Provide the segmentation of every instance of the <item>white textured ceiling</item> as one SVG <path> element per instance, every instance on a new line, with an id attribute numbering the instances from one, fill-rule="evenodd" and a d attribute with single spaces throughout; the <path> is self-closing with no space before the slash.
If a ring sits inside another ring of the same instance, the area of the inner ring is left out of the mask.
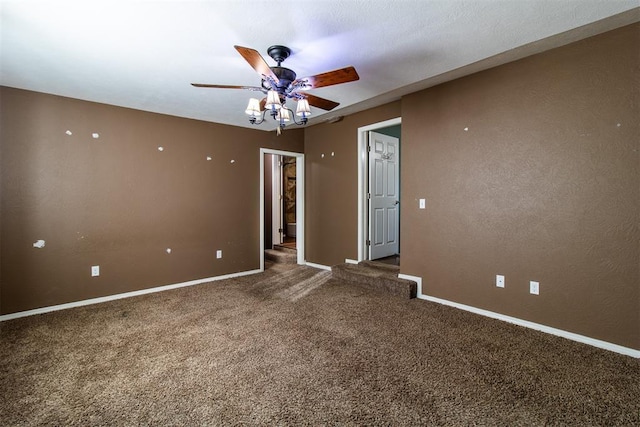
<path id="1" fill-rule="evenodd" d="M 250 47 L 259 51 L 270 65 L 275 65 L 265 52 L 270 45 L 280 44 L 290 47 L 294 53 L 283 64 L 301 77 L 353 65 L 361 76 L 359 81 L 316 89 L 309 93 L 341 103 L 332 113 L 313 108 L 313 122 L 375 106 L 440 82 L 516 59 L 640 20 L 639 0 L 337 0 L 131 1 L 58 1 L 0 0 L 1 49 L 0 54 L 0 85 L 31 90 L 137 109 L 239 126 L 251 127 L 243 110 L 254 91 L 193 88 L 190 82 L 257 86 L 261 78 L 236 51 L 234 45 Z"/>

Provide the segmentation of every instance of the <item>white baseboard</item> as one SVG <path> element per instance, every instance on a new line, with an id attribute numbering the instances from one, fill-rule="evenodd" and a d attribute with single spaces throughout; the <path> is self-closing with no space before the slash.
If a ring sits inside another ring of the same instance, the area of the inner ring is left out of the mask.
<path id="1" fill-rule="evenodd" d="M 245 276 L 260 273 L 260 269 L 200 279 L 174 284 L 167 285 L 123 293 L 74 302 L 40 308 L 4 315 L 0 315 L 0 322 L 29 316 L 78 307 L 106 302 L 126 298 L 175 289 L 215 281 Z"/>
<path id="2" fill-rule="evenodd" d="M 345 263 L 350 264 L 358 264 L 359 262 L 355 260 L 351 259 L 345 259 Z"/>
<path id="3" fill-rule="evenodd" d="M 318 264 L 310 262 L 306 262 L 305 265 L 311 267 L 326 270 L 331 271 L 331 267 L 329 266 Z"/>
<path id="4" fill-rule="evenodd" d="M 399 278 L 411 280 L 417 282 L 417 298 L 449 306 L 484 316 L 547 333 L 632 357 L 640 359 L 640 350 L 637 350 L 600 340 L 543 325 L 517 318 L 462 304 L 422 294 L 422 277 L 400 274 Z M 19 312 L 0 316 L 0 322 L 29 316 L 111 301 L 126 298 L 132 297 L 216 281 L 260 273 L 260 269 L 243 272 L 235 273 L 190 281 L 102 297 Z M 306 261 L 307 266 L 331 271 L 331 267 Z"/>
<path id="5" fill-rule="evenodd" d="M 525 327 L 568 339 L 625 355 L 636 358 L 640 358 L 640 350 L 637 350 L 600 340 L 543 325 L 517 318 L 470 306 L 422 294 L 422 277 L 399 274 L 398 277 L 405 279 L 416 281 L 417 285 L 417 298 L 449 306 L 484 316 Z"/>

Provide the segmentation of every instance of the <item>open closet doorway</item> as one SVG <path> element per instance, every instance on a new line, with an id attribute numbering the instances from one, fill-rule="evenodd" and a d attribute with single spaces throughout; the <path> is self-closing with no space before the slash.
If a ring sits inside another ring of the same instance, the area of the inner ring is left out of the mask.
<path id="1" fill-rule="evenodd" d="M 400 182 L 400 151 L 401 117 L 363 127 L 358 129 L 358 148 L 360 155 L 358 178 L 358 261 L 369 260 L 397 265 L 400 265 L 400 213 L 401 205 Z"/>
<path id="2" fill-rule="evenodd" d="M 297 214 L 296 210 L 297 204 L 297 171 L 296 158 L 288 156 L 272 154 L 266 154 L 270 159 L 272 170 L 272 184 L 271 188 L 272 204 L 272 237 L 271 246 L 281 246 L 296 249 L 297 225 Z"/>
<path id="3" fill-rule="evenodd" d="M 260 242 L 260 269 L 264 271 L 264 250 L 273 248 L 277 246 L 283 246 L 296 251 L 298 264 L 304 264 L 305 260 L 304 255 L 304 154 L 262 148 L 260 152 Z"/>

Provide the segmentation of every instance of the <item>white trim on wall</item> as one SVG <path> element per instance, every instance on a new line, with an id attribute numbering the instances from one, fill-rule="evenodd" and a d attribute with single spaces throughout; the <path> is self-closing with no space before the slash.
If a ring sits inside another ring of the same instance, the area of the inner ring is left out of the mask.
<path id="1" fill-rule="evenodd" d="M 311 267 L 324 270 L 330 271 L 333 269 L 329 266 L 323 265 L 310 262 L 306 262 L 305 265 Z"/>
<path id="2" fill-rule="evenodd" d="M 161 286 L 102 297 L 51 306 L 4 315 L 0 315 L 0 322 L 39 314 L 96 304 L 153 293 L 165 291 L 190 286 L 244 276 L 260 273 L 260 270 L 251 270 L 248 271 L 194 280 L 180 283 Z"/>
<path id="3" fill-rule="evenodd" d="M 259 191 L 260 209 L 259 207 L 260 238 L 259 247 L 260 271 L 264 271 L 264 244 L 265 232 L 264 215 L 265 209 L 264 190 L 265 186 L 264 177 L 265 164 L 264 160 L 265 154 L 272 154 L 296 158 L 296 236 L 297 264 L 301 265 L 305 265 L 305 255 L 304 251 L 305 243 L 305 186 L 304 153 L 293 152 L 263 148 L 260 148 L 260 180 Z"/>
<path id="4" fill-rule="evenodd" d="M 358 261 L 362 261 L 366 259 L 367 249 L 366 243 L 367 211 L 367 204 L 366 193 L 368 153 L 367 152 L 368 132 L 378 129 L 384 128 L 401 124 L 403 118 L 399 117 L 357 128 L 358 146 L 358 245 Z"/>
<path id="5" fill-rule="evenodd" d="M 608 342 L 596 339 L 540 324 L 486 310 L 426 295 L 422 293 L 422 277 L 414 276 L 399 273 L 398 277 L 404 279 L 413 280 L 418 284 L 417 289 L 417 298 L 429 301 L 467 311 L 487 317 L 503 321 L 539 331 L 564 338 L 610 351 L 636 358 L 640 358 L 640 351 Z"/>
<path id="6" fill-rule="evenodd" d="M 283 228 L 283 223 L 282 202 L 279 197 L 282 193 L 282 170 L 280 164 L 282 160 L 282 156 L 271 155 L 271 168 L 272 178 L 271 182 L 272 202 L 272 222 L 272 243 L 275 242 L 281 243 L 283 235 L 279 228 Z M 278 215 L 274 215 L 277 211 Z"/>

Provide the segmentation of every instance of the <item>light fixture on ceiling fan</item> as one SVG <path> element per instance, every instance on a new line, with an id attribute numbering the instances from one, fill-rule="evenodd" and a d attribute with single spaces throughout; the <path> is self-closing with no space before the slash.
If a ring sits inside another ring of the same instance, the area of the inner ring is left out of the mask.
<path id="1" fill-rule="evenodd" d="M 239 86 L 191 83 L 196 87 L 235 89 L 243 89 L 261 92 L 267 96 L 262 99 L 251 98 L 245 112 L 249 117 L 250 123 L 258 125 L 264 122 L 267 112 L 278 124 L 278 134 L 290 122 L 300 125 L 306 125 L 311 112 L 310 105 L 315 107 L 330 111 L 340 104 L 302 91 L 310 89 L 355 81 L 360 79 L 355 69 L 351 66 L 299 79 L 293 70 L 281 66 L 282 62 L 290 56 L 291 51 L 287 46 L 275 45 L 266 50 L 268 54 L 278 65 L 271 68 L 255 49 L 239 46 L 233 46 L 240 54 L 262 77 L 261 86 Z M 297 100 L 296 113 L 286 105 L 287 98 Z"/>
<path id="2" fill-rule="evenodd" d="M 286 106 L 285 101 L 281 98 L 279 93 L 275 90 L 267 90 L 267 96 L 262 102 L 256 98 L 250 98 L 246 111 L 244 112 L 250 116 L 249 120 L 251 124 L 260 124 L 265 120 L 265 116 L 268 111 L 273 119 L 279 122 L 279 126 L 283 127 L 293 119 L 294 124 L 304 125 L 308 122 L 308 118 L 311 114 L 309 102 L 306 98 L 301 98 L 297 99 L 297 107 L 295 112 Z M 300 117 L 300 122 L 295 119 L 296 116 Z"/>

